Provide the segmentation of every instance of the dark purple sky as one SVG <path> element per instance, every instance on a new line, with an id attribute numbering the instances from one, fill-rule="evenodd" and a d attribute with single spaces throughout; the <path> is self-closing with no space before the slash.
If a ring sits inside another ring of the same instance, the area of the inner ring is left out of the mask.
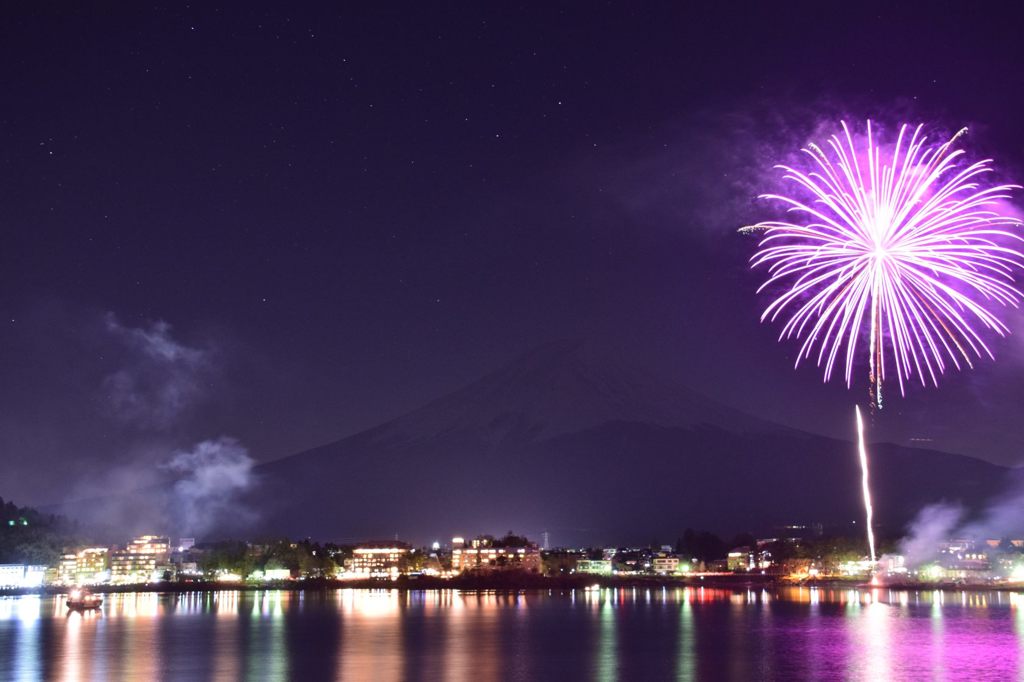
<path id="1" fill-rule="evenodd" d="M 734 231 L 753 216 L 760 169 L 837 116 L 922 121 L 951 129 L 969 123 L 968 151 L 992 156 L 1013 177 L 1024 178 L 1024 47 L 1013 5 L 947 12 L 893 3 L 877 12 L 860 5 L 765 3 L 761 10 L 625 3 L 518 6 L 370 9 L 372 2 L 298 11 L 284 3 L 181 7 L 134 4 L 115 11 L 6 6 L 0 22 L 0 235 L 0 495 L 37 503 L 65 494 L 76 477 L 222 435 L 236 436 L 259 461 L 283 456 L 368 427 L 474 378 L 533 346 L 559 338 L 582 338 L 642 359 L 654 369 L 748 412 L 813 431 L 848 436 L 853 406 L 867 387 L 823 386 L 813 365 L 792 372 L 793 345 L 776 345 L 774 329 L 758 325 L 757 275 L 745 269 L 754 244 Z M 1000 360 L 890 403 L 875 425 L 878 435 L 1015 464 L 1021 456 L 1024 345 L 1020 338 L 993 343 Z"/>

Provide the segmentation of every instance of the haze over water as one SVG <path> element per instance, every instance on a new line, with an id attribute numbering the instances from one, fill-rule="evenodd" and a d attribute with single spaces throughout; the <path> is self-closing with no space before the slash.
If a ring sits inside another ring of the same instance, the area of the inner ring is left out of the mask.
<path id="1" fill-rule="evenodd" d="M 636 589 L 498 594 L 342 590 L 306 593 L 285 591 L 107 595 L 101 613 L 68 615 L 61 597 L 0 597 L 0 666 L 4 679 L 232 680 L 237 679 L 367 680 L 756 679 L 1015 679 L 1024 672 L 1024 595 L 1004 593 L 908 592 L 786 588 L 781 590 L 738 592 L 708 589 Z"/>

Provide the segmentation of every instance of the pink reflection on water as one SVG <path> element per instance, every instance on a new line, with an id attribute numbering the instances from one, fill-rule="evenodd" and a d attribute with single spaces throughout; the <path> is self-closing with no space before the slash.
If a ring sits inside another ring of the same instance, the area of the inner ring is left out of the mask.
<path id="1" fill-rule="evenodd" d="M 246 677 L 397 680 L 414 678 L 461 680 L 558 678 L 558 674 L 599 679 L 652 678 L 704 679 L 716 674 L 739 678 L 890 679 L 1018 679 L 1024 662 L 1024 596 L 1018 594 L 803 588 L 734 591 L 693 588 L 638 590 L 627 589 L 517 593 L 402 592 L 389 590 L 343 590 L 321 593 L 267 592 L 160 595 L 152 594 L 110 595 L 101 613 L 68 615 L 52 598 L 0 599 L 0 669 L 19 679 L 241 679 Z"/>

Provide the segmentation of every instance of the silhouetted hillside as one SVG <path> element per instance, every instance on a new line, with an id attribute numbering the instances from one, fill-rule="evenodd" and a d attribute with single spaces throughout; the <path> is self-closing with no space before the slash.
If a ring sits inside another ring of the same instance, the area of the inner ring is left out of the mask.
<path id="1" fill-rule="evenodd" d="M 671 540 L 686 526 L 765 530 L 779 524 L 798 522 L 851 523 L 862 518 L 858 466 L 854 445 L 778 426 L 718 404 L 688 389 L 664 386 L 659 380 L 628 371 L 591 354 L 579 344 L 561 343 L 539 348 L 474 383 L 374 429 L 260 467 L 260 501 L 266 526 L 275 531 L 328 538 L 401 537 L 422 541 L 458 534 L 515 530 L 535 536 L 548 529 L 554 542 L 578 543 Z M 999 489 L 1008 470 L 973 458 L 883 444 L 871 446 L 877 522 L 894 530 L 910 519 L 922 505 L 942 499 L 978 504 Z"/>

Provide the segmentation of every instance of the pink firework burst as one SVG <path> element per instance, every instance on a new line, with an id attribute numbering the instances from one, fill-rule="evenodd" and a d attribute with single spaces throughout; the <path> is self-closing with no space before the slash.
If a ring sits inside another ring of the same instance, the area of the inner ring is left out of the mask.
<path id="1" fill-rule="evenodd" d="M 808 167 L 777 166 L 793 195 L 763 194 L 787 206 L 787 221 L 763 221 L 747 229 L 765 231 L 751 264 L 768 266 L 769 278 L 758 290 L 779 292 L 763 312 L 762 320 L 783 321 L 780 339 L 802 339 L 797 364 L 815 354 L 827 382 L 838 360 L 844 365 L 846 383 L 850 385 L 858 347 L 867 338 L 872 403 L 881 408 L 881 382 L 894 371 L 902 393 L 911 376 L 935 384 L 950 362 L 957 368 L 991 352 L 983 337 L 989 331 L 1004 336 L 1010 329 L 996 314 L 1007 306 L 1016 307 L 1021 297 L 1012 277 L 1024 264 L 1024 256 L 1019 249 L 1021 220 L 1008 212 L 1008 198 L 1017 185 L 986 184 L 984 180 L 992 171 L 991 160 L 966 163 L 963 151 L 952 147 L 960 133 L 944 143 L 930 145 L 921 127 L 901 127 L 894 143 L 880 145 L 868 121 L 866 136 L 856 140 L 844 122 L 841 135 L 833 135 L 823 148 L 811 143 L 802 151 Z"/>

